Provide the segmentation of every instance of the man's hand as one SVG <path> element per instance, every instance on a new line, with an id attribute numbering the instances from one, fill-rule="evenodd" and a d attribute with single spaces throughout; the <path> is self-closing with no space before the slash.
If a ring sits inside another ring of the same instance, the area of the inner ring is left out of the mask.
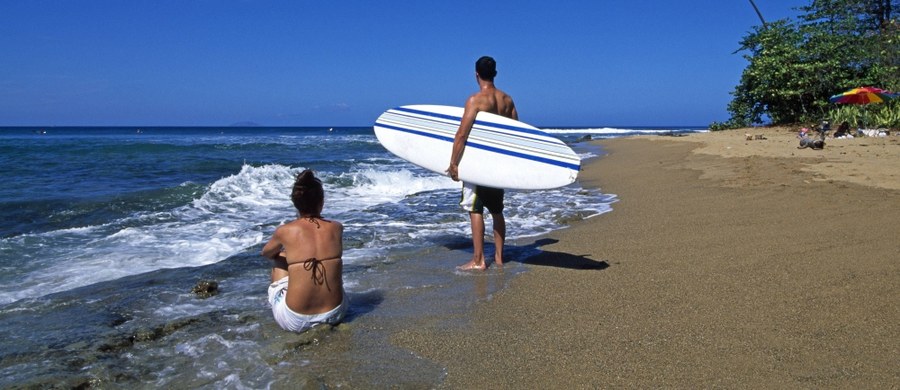
<path id="1" fill-rule="evenodd" d="M 449 175 L 451 179 L 455 181 L 459 181 L 458 174 L 458 166 L 455 164 L 450 164 L 448 168 L 445 172 Z"/>

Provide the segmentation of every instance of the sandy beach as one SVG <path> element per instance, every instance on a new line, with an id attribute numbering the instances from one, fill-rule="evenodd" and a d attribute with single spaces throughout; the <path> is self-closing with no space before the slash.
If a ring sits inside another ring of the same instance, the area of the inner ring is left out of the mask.
<path id="1" fill-rule="evenodd" d="M 395 335 L 392 342 L 447 367 L 445 388 L 645 388 L 649 387 L 804 388 L 893 388 L 900 382 L 900 137 L 828 140 L 824 150 L 797 149 L 796 129 L 764 128 L 697 134 L 684 137 L 640 137 L 599 141 L 609 154 L 586 164 L 580 180 L 586 185 L 620 197 L 612 211 L 534 240 L 544 252 L 532 258 L 507 260 L 527 262 L 531 268 L 490 300 L 477 305 L 467 326 L 448 328 L 427 320 Z"/>

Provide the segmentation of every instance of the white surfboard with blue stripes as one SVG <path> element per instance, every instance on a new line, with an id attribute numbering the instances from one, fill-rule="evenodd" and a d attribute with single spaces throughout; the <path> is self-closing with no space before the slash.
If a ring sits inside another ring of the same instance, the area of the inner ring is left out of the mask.
<path id="1" fill-rule="evenodd" d="M 576 180 L 580 167 L 580 158 L 574 151 L 558 139 L 528 124 L 490 113 L 480 112 L 471 132 L 458 170 L 460 179 L 465 182 L 498 188 L 531 190 L 556 188 L 570 184 Z M 380 143 L 393 154 L 424 168 L 443 175 L 449 164 L 453 141 L 464 111 L 462 107 L 431 105 L 411 105 L 391 109 L 382 114 L 375 122 L 374 131 Z"/>

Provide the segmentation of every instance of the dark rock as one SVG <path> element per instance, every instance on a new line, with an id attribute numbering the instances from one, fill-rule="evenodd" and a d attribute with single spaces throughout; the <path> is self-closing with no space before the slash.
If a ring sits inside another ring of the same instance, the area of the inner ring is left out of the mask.
<path id="1" fill-rule="evenodd" d="M 193 287 L 191 291 L 199 297 L 202 298 L 207 298 L 216 295 L 218 292 L 218 282 L 214 281 L 201 280 Z"/>

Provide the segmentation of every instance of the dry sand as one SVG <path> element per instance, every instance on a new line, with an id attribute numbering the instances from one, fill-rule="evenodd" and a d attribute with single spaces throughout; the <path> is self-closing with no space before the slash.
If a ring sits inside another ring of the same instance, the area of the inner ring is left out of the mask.
<path id="1" fill-rule="evenodd" d="M 900 156 L 900 137 L 828 140 L 825 150 L 798 149 L 793 129 L 754 129 L 692 135 L 687 137 L 645 137 L 600 141 L 609 154 L 588 164 L 580 177 L 583 183 L 620 196 L 612 211 L 538 239 L 543 253 L 526 261 L 531 269 L 489 301 L 476 305 L 468 328 L 447 330 L 440 326 L 419 326 L 394 335 L 394 342 L 447 367 L 445 388 L 644 388 L 648 387 L 805 388 L 895 388 L 900 385 Z M 745 133 L 764 135 L 765 139 L 746 141 Z"/>

